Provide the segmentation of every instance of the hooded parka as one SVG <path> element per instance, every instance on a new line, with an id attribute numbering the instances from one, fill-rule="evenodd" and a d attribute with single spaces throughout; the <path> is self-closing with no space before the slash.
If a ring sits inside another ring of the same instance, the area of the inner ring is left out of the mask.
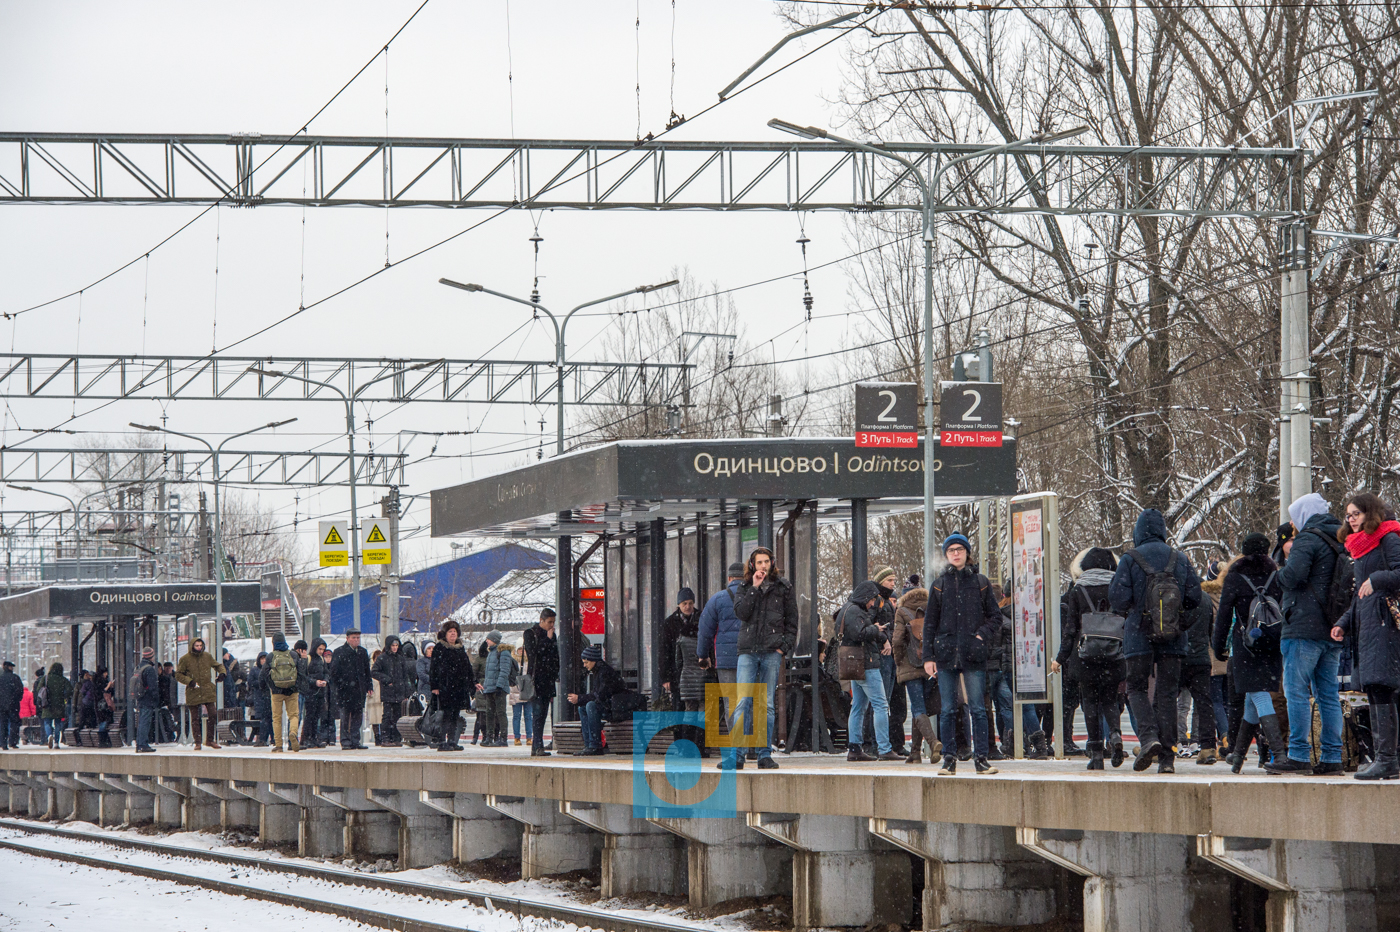
<path id="1" fill-rule="evenodd" d="M 435 643 L 430 661 L 429 678 L 429 689 L 438 691 L 437 700 L 438 708 L 450 714 L 468 707 L 475 690 L 476 680 L 467 651 L 459 636 L 457 644 L 449 644 L 441 635 Z"/>
<path id="2" fill-rule="evenodd" d="M 1326 512 L 1308 518 L 1300 533 L 1295 536 L 1288 556 L 1280 571 L 1278 580 L 1282 590 L 1281 610 L 1283 614 L 1282 639 L 1304 639 L 1326 641 L 1330 639 L 1330 627 L 1324 613 L 1328 591 L 1341 549 L 1337 536 L 1342 521 Z"/>
<path id="3" fill-rule="evenodd" d="M 880 669 L 881 661 L 881 649 L 889 638 L 875 621 L 880 609 L 878 603 L 873 608 L 867 608 L 866 604 L 881 597 L 875 582 L 867 580 L 857 585 L 836 618 L 836 630 L 841 639 L 840 644 L 844 647 L 860 646 L 864 649 L 864 670 Z"/>
<path id="4" fill-rule="evenodd" d="M 1254 586 L 1276 599 L 1282 594 L 1277 579 L 1268 580 L 1277 568 L 1272 559 L 1262 555 L 1243 555 L 1233 559 L 1221 574 L 1221 592 L 1211 646 L 1219 659 L 1229 656 L 1231 681 L 1237 694 L 1278 691 L 1282 665 L 1278 627 L 1261 629 L 1265 632 L 1252 647 L 1245 643 L 1251 607 L 1256 598 Z"/>
<path id="5" fill-rule="evenodd" d="M 1182 634 L 1174 643 L 1155 647 L 1163 654 L 1184 656 L 1189 648 L 1187 627 L 1194 616 L 1191 611 L 1202 602 L 1199 579 L 1188 557 L 1168 545 L 1165 520 L 1158 510 L 1149 508 L 1141 513 L 1135 525 L 1133 535 L 1134 549 L 1156 570 L 1164 570 L 1173 552 L 1177 553 L 1174 574 L 1182 590 Z M 1154 645 L 1149 640 L 1142 612 L 1146 599 L 1146 576 L 1133 558 L 1125 554 L 1119 565 L 1109 591 L 1109 598 L 1114 610 L 1126 615 L 1124 646 L 1125 658 L 1154 654 Z"/>
<path id="6" fill-rule="evenodd" d="M 412 685 L 414 664 L 404 652 L 399 637 L 390 634 L 384 641 L 384 648 L 373 666 L 371 676 L 380 684 L 382 703 L 397 703 L 408 699 L 413 693 Z M 400 650 L 392 651 L 392 645 L 400 645 Z"/>
<path id="7" fill-rule="evenodd" d="M 176 669 L 176 679 L 186 687 L 185 696 L 186 704 L 190 706 L 216 702 L 216 677 L 224 675 L 226 671 L 223 664 L 219 663 L 206 648 L 197 653 L 192 650 L 181 657 Z"/>
<path id="8" fill-rule="evenodd" d="M 891 635 L 891 641 L 896 663 L 896 681 L 901 684 L 926 677 L 923 667 L 923 636 L 924 618 L 915 618 L 915 611 L 926 608 L 928 601 L 928 589 L 916 588 L 905 593 L 898 599 Z"/>

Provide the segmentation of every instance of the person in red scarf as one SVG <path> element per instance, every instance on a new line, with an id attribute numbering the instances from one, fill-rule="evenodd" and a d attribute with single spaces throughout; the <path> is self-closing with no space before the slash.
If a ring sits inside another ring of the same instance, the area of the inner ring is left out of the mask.
<path id="1" fill-rule="evenodd" d="M 1386 600 L 1400 594 L 1400 524 L 1386 504 L 1372 492 L 1361 492 L 1346 503 L 1345 522 L 1337 534 L 1354 561 L 1357 589 L 1353 603 L 1331 631 L 1333 640 L 1342 641 L 1353 631 L 1358 635 L 1354 669 L 1369 697 L 1375 749 L 1375 762 L 1353 776 L 1361 781 L 1400 778 L 1400 761 L 1397 757 L 1397 737 L 1400 733 L 1400 717 L 1395 700 L 1400 686 L 1400 628 Z"/>

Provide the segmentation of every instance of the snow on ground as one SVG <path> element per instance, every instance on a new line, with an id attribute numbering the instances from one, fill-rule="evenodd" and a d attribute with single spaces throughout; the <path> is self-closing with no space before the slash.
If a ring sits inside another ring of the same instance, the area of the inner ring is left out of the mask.
<path id="1" fill-rule="evenodd" d="M 427 900 L 355 885 L 355 876 L 362 872 L 377 872 L 376 866 L 287 857 L 276 851 L 243 847 L 218 834 L 182 832 L 159 836 L 146 831 L 104 829 L 89 822 L 69 822 L 59 827 L 79 833 L 132 838 L 200 850 L 311 865 L 323 870 L 344 871 L 345 883 L 309 879 L 281 873 L 107 846 L 97 842 L 30 834 L 0 826 L 0 838 L 32 846 L 103 858 L 115 863 L 129 863 L 301 895 L 313 894 L 374 910 L 385 911 L 438 922 L 463 923 L 474 932 L 530 932 L 535 923 L 554 932 L 575 932 L 579 927 L 526 918 L 519 921 L 509 912 L 494 913 L 459 901 Z M 712 919 L 698 920 L 682 906 L 638 903 L 635 898 L 581 903 L 578 883 L 553 880 L 496 882 L 480 879 L 465 881 L 448 865 L 437 865 L 427 868 L 392 872 L 391 878 L 456 890 L 468 890 L 499 898 L 518 898 L 642 919 L 660 920 L 699 929 L 726 932 L 780 926 L 758 911 L 749 909 Z M 19 854 L 0 849 L 0 874 L 14 876 L 4 868 Z M 155 882 L 140 878 L 127 878 L 127 882 L 142 885 Z M 0 880 L 0 904 L 9 901 Z M 317 925 L 297 932 L 321 932 Z M 128 932 L 120 926 L 103 932 Z M 8 927 L 0 924 L 0 932 L 10 932 Z"/>

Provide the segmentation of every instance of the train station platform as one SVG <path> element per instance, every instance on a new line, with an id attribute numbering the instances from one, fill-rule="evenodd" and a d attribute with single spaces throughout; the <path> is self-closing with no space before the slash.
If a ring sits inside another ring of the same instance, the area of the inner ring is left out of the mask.
<path id="1" fill-rule="evenodd" d="M 1225 930 L 1242 889 L 1266 900 L 1269 930 L 1372 930 L 1400 927 L 1400 783 L 1364 784 L 1345 777 L 1266 776 L 1251 760 L 1243 773 L 1181 761 L 1177 775 L 1084 770 L 1084 760 L 1002 762 L 997 775 L 937 775 L 933 765 L 851 763 L 831 755 L 775 755 L 781 769 L 720 774 L 709 760 L 702 771 L 667 778 L 665 757 L 648 757 L 640 774 L 629 756 L 530 758 L 527 748 L 474 748 L 452 753 L 408 749 L 282 753 L 243 747 L 211 751 L 165 746 L 158 752 L 25 749 L 0 753 L 0 809 L 32 817 L 188 830 L 240 830 L 307 856 L 393 857 L 402 868 L 518 856 L 523 878 L 600 869 L 604 896 L 644 892 L 686 894 L 697 909 L 744 897 L 791 895 L 797 929 L 907 923 L 917 885 L 926 929 L 1036 925 L 1083 918 L 1085 929 Z"/>

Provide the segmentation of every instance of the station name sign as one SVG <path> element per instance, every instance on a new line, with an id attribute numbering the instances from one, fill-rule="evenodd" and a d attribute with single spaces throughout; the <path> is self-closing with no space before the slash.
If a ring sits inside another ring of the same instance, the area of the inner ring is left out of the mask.
<path id="1" fill-rule="evenodd" d="M 53 587 L 49 589 L 49 614 L 57 616 L 89 616 L 151 614 L 213 614 L 216 596 L 214 583 L 194 583 L 136 586 L 89 586 Z M 222 606 L 225 613 L 257 612 L 261 606 L 260 583 L 248 583 L 225 583 L 222 587 Z"/>

